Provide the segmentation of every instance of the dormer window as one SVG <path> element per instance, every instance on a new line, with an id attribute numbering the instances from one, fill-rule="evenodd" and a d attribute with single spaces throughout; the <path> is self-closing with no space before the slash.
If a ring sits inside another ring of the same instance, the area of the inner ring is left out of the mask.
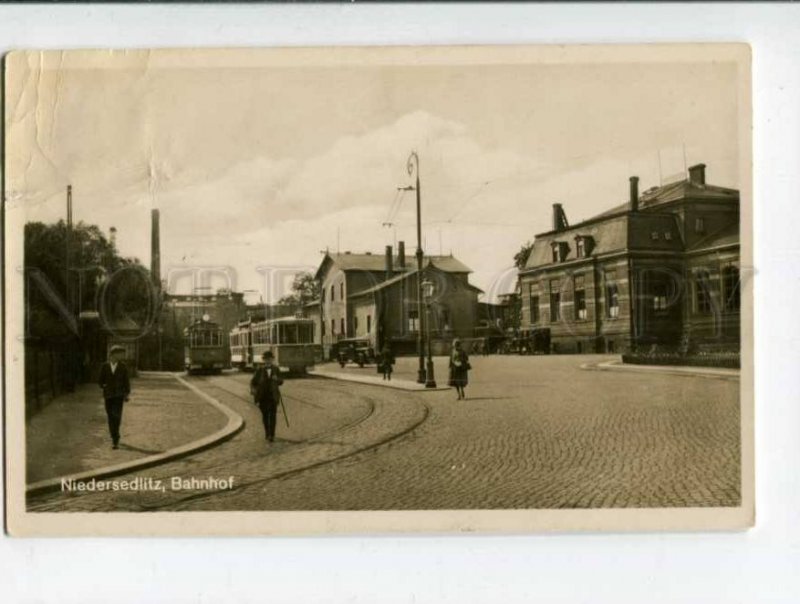
<path id="1" fill-rule="evenodd" d="M 552 260 L 554 263 L 566 261 L 569 251 L 569 245 L 565 242 L 554 242 L 551 244 L 552 248 Z"/>
<path id="2" fill-rule="evenodd" d="M 593 237 L 584 235 L 578 235 L 575 237 L 576 247 L 576 258 L 585 258 L 591 255 L 594 245 L 594 241 Z"/>

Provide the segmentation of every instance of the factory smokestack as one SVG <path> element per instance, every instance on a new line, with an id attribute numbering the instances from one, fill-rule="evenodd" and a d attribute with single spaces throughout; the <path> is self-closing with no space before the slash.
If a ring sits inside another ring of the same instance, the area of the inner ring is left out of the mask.
<path id="1" fill-rule="evenodd" d="M 161 284 L 160 265 L 160 230 L 159 209 L 153 209 L 151 213 L 152 220 L 151 235 L 151 275 L 154 283 L 159 289 Z"/>

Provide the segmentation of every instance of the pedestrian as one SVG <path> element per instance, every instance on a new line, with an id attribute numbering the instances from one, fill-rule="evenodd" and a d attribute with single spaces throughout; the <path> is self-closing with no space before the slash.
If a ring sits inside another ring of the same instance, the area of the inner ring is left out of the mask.
<path id="1" fill-rule="evenodd" d="M 457 400 L 461 400 L 466 399 L 464 389 L 468 383 L 468 372 L 471 368 L 467 354 L 463 349 L 460 340 L 456 339 L 453 342 L 449 364 L 449 385 L 455 387 L 458 395 Z"/>
<path id="2" fill-rule="evenodd" d="M 115 345 L 110 348 L 108 361 L 103 364 L 100 371 L 99 384 L 102 389 L 108 421 L 113 450 L 119 448 L 121 422 L 124 402 L 129 401 L 130 389 L 130 382 L 127 368 L 122 361 L 125 355 L 125 347 Z"/>
<path id="3" fill-rule="evenodd" d="M 256 370 L 250 384 L 250 389 L 256 404 L 260 407 L 267 441 L 273 442 L 275 437 L 277 410 L 281 400 L 280 386 L 283 382 L 279 368 L 274 362 L 274 357 L 271 350 L 267 350 L 262 354 L 263 365 Z"/>
<path id="4" fill-rule="evenodd" d="M 384 345 L 381 355 L 381 367 L 383 375 L 383 380 L 391 381 L 391 378 L 393 370 L 393 366 L 395 363 L 395 358 L 388 343 Z"/>

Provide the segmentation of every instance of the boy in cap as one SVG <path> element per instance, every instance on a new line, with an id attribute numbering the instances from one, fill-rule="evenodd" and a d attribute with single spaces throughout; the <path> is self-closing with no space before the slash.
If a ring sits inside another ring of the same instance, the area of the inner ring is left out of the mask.
<path id="1" fill-rule="evenodd" d="M 267 350 L 262 354 L 263 364 L 255 373 L 251 381 L 250 388 L 254 398 L 254 402 L 260 407 L 267 441 L 273 442 L 275 436 L 277 409 L 280 399 L 280 391 L 279 387 L 283 382 L 278 365 L 273 364 L 274 358 L 272 350 Z"/>
<path id="2" fill-rule="evenodd" d="M 116 344 L 109 350 L 109 359 L 100 369 L 99 384 L 102 389 L 108 421 L 113 450 L 119 448 L 120 433 L 123 405 L 129 398 L 130 392 L 130 383 L 127 369 L 122 360 L 125 354 L 125 348 Z"/>

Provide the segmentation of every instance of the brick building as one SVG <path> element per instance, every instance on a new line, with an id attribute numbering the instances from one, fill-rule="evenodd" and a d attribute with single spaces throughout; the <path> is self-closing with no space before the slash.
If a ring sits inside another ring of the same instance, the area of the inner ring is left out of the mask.
<path id="1" fill-rule="evenodd" d="M 569 225 L 561 204 L 553 205 L 553 230 L 536 235 L 529 260 L 519 276 L 522 316 L 521 327 L 533 333 L 540 345 L 552 352 L 619 352 L 655 345 L 669 347 L 694 346 L 698 348 L 739 350 L 739 192 L 731 189 L 706 184 L 704 163 L 689 168 L 689 178 L 638 193 L 638 177 L 630 177 L 630 201 L 577 224 Z"/>
<path id="2" fill-rule="evenodd" d="M 404 242 L 399 242 L 397 257 L 393 253 L 392 246 L 387 246 L 385 254 L 326 253 L 314 277 L 320 282 L 321 301 L 307 307 L 310 315 L 318 318 L 315 332 L 327 359 L 332 345 L 343 338 L 360 337 L 369 339 L 375 348 L 380 349 L 388 340 L 398 354 L 416 351 L 416 340 L 420 322 L 420 310 L 417 303 L 417 285 L 418 273 L 415 259 L 406 260 Z M 477 296 L 482 291 L 471 285 L 468 279 L 470 269 L 453 256 L 429 256 L 424 259 L 423 280 L 428 279 L 435 284 L 434 300 L 431 306 L 431 326 L 432 338 L 437 349 L 442 348 L 444 340 L 454 337 L 472 337 L 477 320 Z"/>

